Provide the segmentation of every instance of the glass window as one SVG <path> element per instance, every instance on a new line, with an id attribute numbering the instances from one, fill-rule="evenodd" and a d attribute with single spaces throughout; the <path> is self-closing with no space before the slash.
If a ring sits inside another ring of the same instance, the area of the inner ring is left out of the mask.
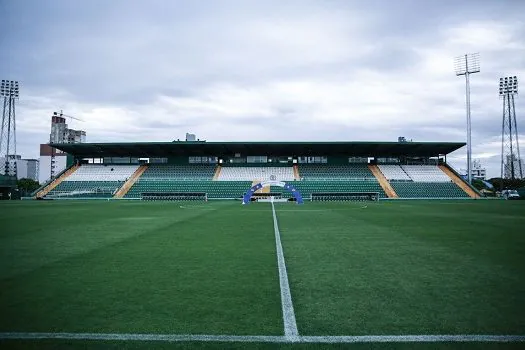
<path id="1" fill-rule="evenodd" d="M 247 156 L 246 159 L 247 163 L 265 163 L 269 160 L 267 160 L 267 156 Z"/>

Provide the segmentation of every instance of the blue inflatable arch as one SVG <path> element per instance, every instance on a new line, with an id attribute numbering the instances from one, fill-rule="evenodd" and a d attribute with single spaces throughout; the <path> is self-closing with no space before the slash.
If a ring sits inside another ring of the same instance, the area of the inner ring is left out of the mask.
<path id="1" fill-rule="evenodd" d="M 256 191 L 264 187 L 271 186 L 277 186 L 285 189 L 291 192 L 296 200 L 297 204 L 303 204 L 304 202 L 302 197 L 299 191 L 295 189 L 292 185 L 281 181 L 265 181 L 257 184 L 251 187 L 244 195 L 242 204 L 249 204 L 252 196 Z"/>

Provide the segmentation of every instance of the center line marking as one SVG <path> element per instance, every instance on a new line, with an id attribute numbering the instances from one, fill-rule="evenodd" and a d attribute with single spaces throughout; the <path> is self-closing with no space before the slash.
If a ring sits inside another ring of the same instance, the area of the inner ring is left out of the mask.
<path id="1" fill-rule="evenodd" d="M 272 209 L 275 237 L 279 276 L 281 297 L 285 339 L 286 338 L 293 341 L 299 337 L 293 305 L 291 295 L 283 251 L 274 204 L 272 199 Z"/>

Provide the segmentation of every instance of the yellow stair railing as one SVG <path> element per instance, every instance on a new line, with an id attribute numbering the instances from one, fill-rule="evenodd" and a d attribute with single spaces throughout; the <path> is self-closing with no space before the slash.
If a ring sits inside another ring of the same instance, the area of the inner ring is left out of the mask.
<path id="1" fill-rule="evenodd" d="M 369 164 L 368 166 L 371 171 L 374 175 L 383 189 L 388 198 L 399 198 L 397 194 L 388 181 L 377 165 L 373 164 Z"/>
<path id="2" fill-rule="evenodd" d="M 147 164 L 143 164 L 135 171 L 115 194 L 113 198 L 123 198 L 135 183 L 142 175 L 146 170 L 147 170 L 148 166 Z"/>
<path id="3" fill-rule="evenodd" d="M 55 188 L 68 177 L 76 171 L 80 166 L 77 164 L 75 164 L 65 171 L 62 175 L 55 179 L 50 183 L 43 189 L 36 194 L 36 198 L 40 198 L 45 196 L 46 195 L 52 190 Z"/>

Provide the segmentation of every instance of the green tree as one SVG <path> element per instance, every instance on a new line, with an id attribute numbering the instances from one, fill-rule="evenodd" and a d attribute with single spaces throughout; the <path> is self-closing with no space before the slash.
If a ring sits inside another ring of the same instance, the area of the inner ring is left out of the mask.
<path id="1" fill-rule="evenodd" d="M 504 189 L 517 189 L 525 186 L 525 180 L 521 179 L 513 179 L 515 180 L 507 179 L 496 178 L 492 178 L 488 180 L 497 190 Z"/>
<path id="2" fill-rule="evenodd" d="M 473 179 L 472 181 L 472 185 L 478 190 L 487 189 L 487 186 L 481 180 L 477 179 Z"/>
<path id="3" fill-rule="evenodd" d="M 26 178 L 24 178 L 17 181 L 17 186 L 22 196 L 27 196 L 40 187 L 40 184 L 36 181 L 32 179 Z"/>

